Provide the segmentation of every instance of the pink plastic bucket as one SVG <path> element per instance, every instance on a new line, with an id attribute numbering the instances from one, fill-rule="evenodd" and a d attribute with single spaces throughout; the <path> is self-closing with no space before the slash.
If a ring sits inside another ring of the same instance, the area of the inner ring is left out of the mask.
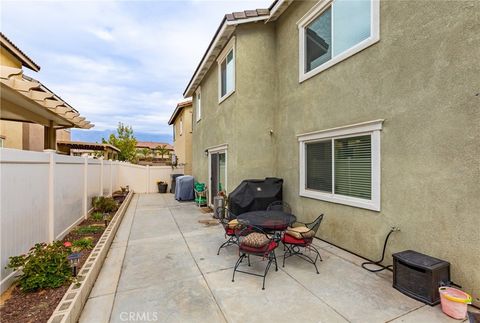
<path id="1" fill-rule="evenodd" d="M 440 287 L 439 290 L 441 301 L 442 311 L 449 316 L 456 319 L 465 319 L 467 312 L 467 308 L 468 304 L 471 304 L 472 300 L 471 296 L 464 292 L 460 290 L 450 287 Z"/>

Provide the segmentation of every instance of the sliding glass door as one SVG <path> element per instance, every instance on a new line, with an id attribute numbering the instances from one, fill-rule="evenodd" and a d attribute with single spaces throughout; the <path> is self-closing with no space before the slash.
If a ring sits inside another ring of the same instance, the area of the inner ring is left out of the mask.
<path id="1" fill-rule="evenodd" d="M 226 179 L 227 175 L 226 170 L 227 172 L 226 165 L 226 151 L 225 150 L 219 151 L 209 153 L 210 165 L 210 181 L 209 185 L 210 189 L 210 203 L 213 204 L 213 198 L 218 195 L 218 193 L 222 191 L 226 191 Z"/>

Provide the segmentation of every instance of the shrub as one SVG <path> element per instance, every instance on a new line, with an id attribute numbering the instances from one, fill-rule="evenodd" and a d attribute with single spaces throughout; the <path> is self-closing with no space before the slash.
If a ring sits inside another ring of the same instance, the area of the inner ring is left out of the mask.
<path id="1" fill-rule="evenodd" d="M 111 197 L 97 196 L 92 199 L 92 205 L 94 209 L 94 211 L 97 211 L 103 213 L 110 213 L 115 211 L 119 208 L 115 200 Z"/>
<path id="2" fill-rule="evenodd" d="M 57 288 L 72 280 L 72 274 L 70 265 L 67 257 L 70 252 L 60 241 L 56 241 L 52 244 L 38 243 L 26 254 L 18 256 L 10 257 L 7 267 L 14 269 L 22 268 L 22 273 L 19 279 L 21 289 L 28 292 L 35 291 L 39 289 L 50 288 Z"/>
<path id="3" fill-rule="evenodd" d="M 103 219 L 103 213 L 99 212 L 95 212 L 91 215 L 91 219 L 95 221 L 102 221 Z"/>
<path id="4" fill-rule="evenodd" d="M 72 242 L 72 246 L 75 252 L 76 251 L 80 251 L 86 249 L 93 249 L 94 245 L 93 243 L 93 239 L 90 237 L 84 237 L 86 238 L 79 239 Z"/>
<path id="5" fill-rule="evenodd" d="M 87 226 L 83 227 L 80 227 L 75 230 L 76 233 L 81 234 L 93 234 L 101 232 L 104 230 L 104 227 L 98 226 Z"/>

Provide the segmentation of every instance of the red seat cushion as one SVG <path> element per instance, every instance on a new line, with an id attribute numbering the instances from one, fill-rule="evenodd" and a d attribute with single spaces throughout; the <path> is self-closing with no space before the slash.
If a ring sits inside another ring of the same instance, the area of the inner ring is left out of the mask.
<path id="1" fill-rule="evenodd" d="M 230 236 L 236 235 L 235 234 L 235 230 L 227 227 L 226 230 L 226 234 Z"/>
<path id="2" fill-rule="evenodd" d="M 306 245 L 309 244 L 313 240 L 309 239 L 298 239 L 286 233 L 282 238 L 282 242 L 285 244 Z"/>
<path id="3" fill-rule="evenodd" d="M 277 247 L 279 245 L 274 241 L 270 241 L 270 242 L 268 245 L 258 248 L 248 246 L 241 244 L 240 246 L 240 250 L 243 251 L 250 253 L 260 254 L 264 254 L 268 253 Z"/>

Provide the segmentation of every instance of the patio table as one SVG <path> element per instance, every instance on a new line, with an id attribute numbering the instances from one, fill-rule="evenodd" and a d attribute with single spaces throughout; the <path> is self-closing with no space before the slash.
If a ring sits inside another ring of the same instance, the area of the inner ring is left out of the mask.
<path id="1" fill-rule="evenodd" d="M 250 225 L 255 226 L 267 231 L 283 231 L 290 225 L 296 221 L 295 215 L 281 211 L 273 210 L 263 210 L 261 211 L 252 211 L 241 214 L 237 217 L 237 220 L 245 222 Z"/>

